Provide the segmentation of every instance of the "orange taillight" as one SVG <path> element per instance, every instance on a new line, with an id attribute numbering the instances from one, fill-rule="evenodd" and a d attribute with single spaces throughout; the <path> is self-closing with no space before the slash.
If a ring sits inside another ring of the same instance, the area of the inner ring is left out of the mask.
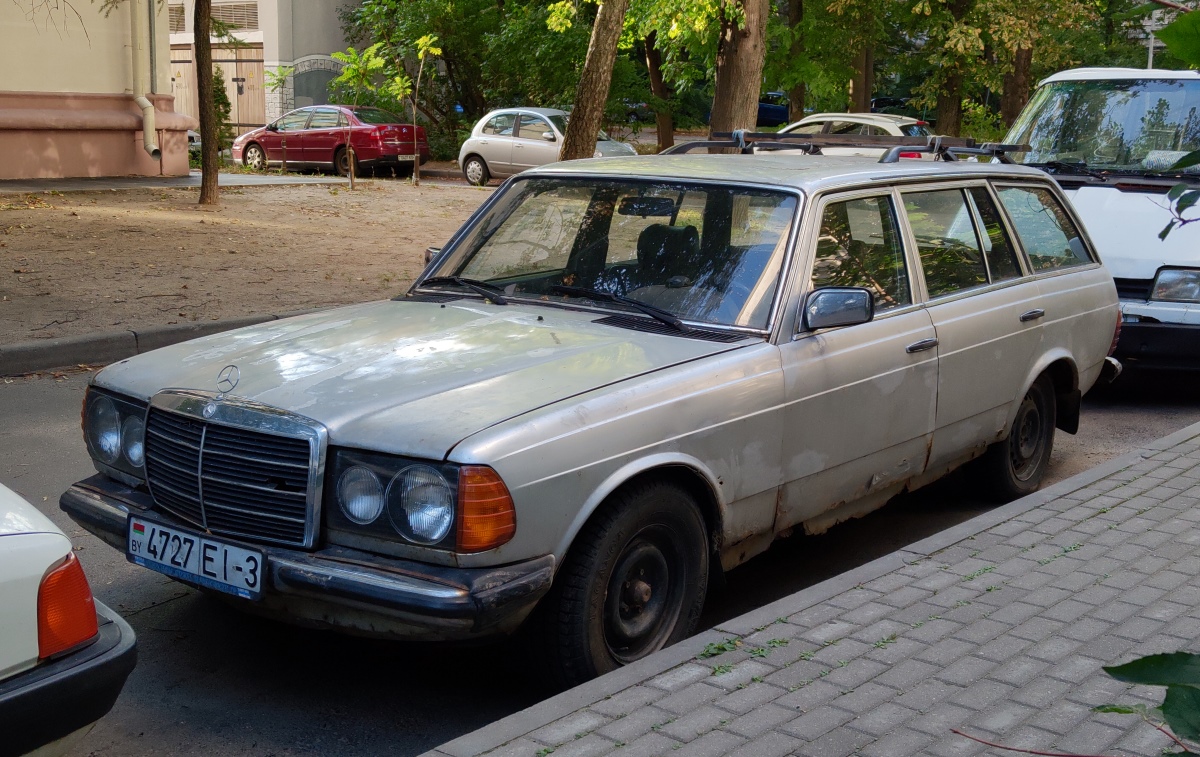
<path id="1" fill-rule="evenodd" d="M 37 609 L 39 658 L 47 658 L 76 646 L 96 636 L 98 629 L 94 600 L 81 565 L 73 553 L 69 553 L 64 563 L 47 574 L 39 587 Z"/>
<path id="2" fill-rule="evenodd" d="M 510 540 L 515 532 L 515 510 L 510 493 L 498 474 L 491 468 L 484 466 L 465 466 L 460 469 L 458 495 L 459 507 L 457 537 L 457 550 L 465 552 L 479 552 L 497 547 Z"/>

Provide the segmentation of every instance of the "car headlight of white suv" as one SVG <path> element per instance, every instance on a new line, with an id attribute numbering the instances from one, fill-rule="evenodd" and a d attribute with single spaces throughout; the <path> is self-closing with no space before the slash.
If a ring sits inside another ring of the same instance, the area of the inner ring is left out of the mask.
<path id="1" fill-rule="evenodd" d="M 1154 282 L 1151 295 L 1151 300 L 1178 302 L 1188 302 L 1195 303 L 1200 302 L 1200 269 L 1186 269 L 1164 268 L 1159 270 Z"/>

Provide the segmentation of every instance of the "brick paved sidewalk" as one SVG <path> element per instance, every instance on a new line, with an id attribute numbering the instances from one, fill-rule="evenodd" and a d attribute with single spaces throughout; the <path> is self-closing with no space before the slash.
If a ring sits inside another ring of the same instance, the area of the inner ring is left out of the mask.
<path id="1" fill-rule="evenodd" d="M 1172 743 L 1162 734 L 1135 717 L 1090 712 L 1094 706 L 1111 702 L 1160 704 L 1162 690 L 1118 683 L 1100 669 L 1148 653 L 1200 649 L 1200 430 L 1200 423 L 1159 442 L 768 606 L 442 746 L 425 757 L 500 755 L 808 755 L 812 757 L 1005 754 L 949 732 L 952 728 L 1020 748 L 1095 754 L 1155 756 Z"/>

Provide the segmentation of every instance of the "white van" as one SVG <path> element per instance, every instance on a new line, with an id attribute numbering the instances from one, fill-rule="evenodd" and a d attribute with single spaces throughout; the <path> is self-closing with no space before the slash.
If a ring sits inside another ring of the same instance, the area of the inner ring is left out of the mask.
<path id="1" fill-rule="evenodd" d="M 1200 189 L 1200 165 L 1180 171 L 1170 170 L 1180 157 L 1200 148 L 1200 72 L 1150 69 L 1082 68 L 1061 72 L 1043 80 L 1005 139 L 1006 144 L 1030 144 L 1031 152 L 1011 154 L 1013 161 L 1046 169 L 1064 187 L 1116 281 L 1123 317 L 1123 327 L 1116 355 L 1126 367 L 1200 369 L 1200 223 L 1175 227 L 1163 240 L 1159 235 L 1172 219 L 1167 192 L 1181 182 Z M 1183 216 L 1200 216 L 1195 207 Z"/>

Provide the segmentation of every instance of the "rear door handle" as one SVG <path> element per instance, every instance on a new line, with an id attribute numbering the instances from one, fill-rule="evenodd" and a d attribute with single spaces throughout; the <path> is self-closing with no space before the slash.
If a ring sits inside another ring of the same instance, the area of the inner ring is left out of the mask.
<path id="1" fill-rule="evenodd" d="M 910 354 L 925 351 L 937 347 L 939 343 L 938 339 L 934 338 L 929 338 L 912 343 L 906 347 L 906 352 Z"/>
<path id="2" fill-rule="evenodd" d="M 1022 322 L 1030 322 L 1044 317 L 1046 312 L 1042 309 L 1032 309 L 1022 314 L 1018 319 Z"/>

